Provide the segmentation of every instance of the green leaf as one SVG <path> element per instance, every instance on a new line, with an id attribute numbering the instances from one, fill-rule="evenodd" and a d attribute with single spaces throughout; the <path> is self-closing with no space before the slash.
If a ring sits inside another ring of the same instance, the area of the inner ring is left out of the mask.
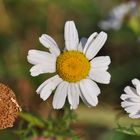
<path id="1" fill-rule="evenodd" d="M 137 129 L 140 128 L 140 126 L 138 125 L 136 126 L 132 124 L 132 125 L 128 127 L 124 126 L 118 125 L 118 128 L 116 130 L 123 133 L 130 135 L 135 135 L 139 136 L 140 135 L 140 131 L 139 133 L 137 133 Z"/>
<path id="2" fill-rule="evenodd" d="M 21 112 L 20 115 L 20 117 L 30 123 L 32 124 L 30 125 L 41 127 L 45 127 L 45 123 L 46 125 L 45 121 L 44 121 L 36 116 L 33 115 L 25 112 Z"/>

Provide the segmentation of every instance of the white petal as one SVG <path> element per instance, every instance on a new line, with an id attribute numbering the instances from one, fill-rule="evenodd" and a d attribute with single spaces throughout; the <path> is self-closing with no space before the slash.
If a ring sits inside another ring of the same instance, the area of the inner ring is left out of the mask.
<path id="1" fill-rule="evenodd" d="M 139 103 L 140 105 L 140 97 L 139 96 L 137 97 L 132 96 L 131 98 L 130 96 L 124 100 L 130 102 Z"/>
<path id="2" fill-rule="evenodd" d="M 98 104 L 98 100 L 97 96 L 100 94 L 100 90 L 96 83 L 92 81 L 89 79 L 85 79 L 81 81 L 80 82 L 80 86 L 81 92 L 85 98 L 88 103 L 92 106 L 96 106 Z"/>
<path id="3" fill-rule="evenodd" d="M 80 42 L 78 46 L 78 51 L 83 52 L 83 50 L 87 41 L 87 38 L 83 38 L 85 37 L 81 38 Z"/>
<path id="4" fill-rule="evenodd" d="M 123 108 L 131 106 L 140 106 L 140 102 L 136 103 L 138 102 L 134 102 L 125 101 L 121 102 L 121 105 Z"/>
<path id="5" fill-rule="evenodd" d="M 44 46 L 49 49 L 50 52 L 56 56 L 58 56 L 60 53 L 60 51 L 56 43 L 49 35 L 45 34 L 43 34 L 39 39 L 40 43 Z"/>
<path id="6" fill-rule="evenodd" d="M 94 69 L 102 69 L 107 70 L 108 66 L 111 62 L 110 57 L 108 56 L 98 56 L 100 57 L 95 57 L 94 60 L 93 58 L 91 62 L 90 60 L 90 66 Z"/>
<path id="7" fill-rule="evenodd" d="M 129 97 L 136 97 L 137 99 L 138 96 L 136 91 L 137 90 L 132 87 L 128 86 L 127 85 L 124 89 L 124 93 L 125 91 L 126 95 L 129 95 Z"/>
<path id="8" fill-rule="evenodd" d="M 85 54 L 88 48 L 95 39 L 97 37 L 98 33 L 96 32 L 94 32 L 94 33 L 90 35 L 85 45 L 83 52 Z"/>
<path id="9" fill-rule="evenodd" d="M 91 106 L 86 100 L 82 93 L 81 94 L 79 82 L 78 82 L 75 84 L 76 92 L 81 98 L 84 103 L 89 107 L 91 107 Z"/>
<path id="10" fill-rule="evenodd" d="M 132 102 L 140 102 L 140 96 L 138 96 L 135 89 L 129 86 L 128 86 L 124 88 L 124 92 L 127 94 L 122 94 L 120 98 L 123 100 L 129 101 Z"/>
<path id="11" fill-rule="evenodd" d="M 57 62 L 56 61 L 56 56 L 47 52 L 36 50 L 29 50 L 27 58 L 29 63 L 34 64 L 32 65 L 41 64 L 49 64 Z"/>
<path id="12" fill-rule="evenodd" d="M 136 103 L 139 99 L 140 101 L 140 98 L 135 96 L 126 94 L 122 94 L 121 97 L 122 100 L 129 101 L 136 101 Z"/>
<path id="13" fill-rule="evenodd" d="M 101 69 L 97 70 L 95 68 L 95 70 L 91 68 L 90 72 L 89 73 L 89 77 L 93 80 L 99 83 L 108 84 L 110 83 L 111 76 L 110 73 L 104 70 L 99 70 Z"/>
<path id="14" fill-rule="evenodd" d="M 71 106 L 71 109 L 77 109 L 77 108 L 79 104 L 79 91 L 77 85 L 76 87 L 76 83 L 70 83 L 68 89 L 68 100 Z"/>
<path id="15" fill-rule="evenodd" d="M 77 50 L 78 45 L 79 41 L 78 33 L 74 22 L 72 21 L 68 21 L 65 23 L 65 27 L 64 31 L 65 33 L 64 34 L 65 42 L 65 46 L 67 50 Z"/>
<path id="16" fill-rule="evenodd" d="M 54 73 L 56 71 L 56 67 L 55 63 L 51 63 L 53 64 L 38 64 L 33 66 L 30 70 L 32 76 L 37 76 L 44 73 Z"/>
<path id="17" fill-rule="evenodd" d="M 104 32 L 100 32 L 96 38 L 92 41 L 87 49 L 86 53 L 86 57 L 90 60 L 96 55 L 103 46 L 105 43 L 107 39 L 107 34 Z"/>
<path id="18" fill-rule="evenodd" d="M 88 107 L 92 107 L 92 105 L 88 103 L 88 102 L 82 93 L 83 92 L 80 92 L 80 96 L 82 100 Z"/>
<path id="19" fill-rule="evenodd" d="M 140 105 L 138 106 L 129 106 L 125 108 L 124 108 L 127 113 L 137 113 L 138 110 L 140 110 Z"/>
<path id="20" fill-rule="evenodd" d="M 55 76 L 54 76 L 48 79 L 43 83 L 42 83 L 36 91 L 39 95 L 40 93 L 40 97 L 44 100 L 48 100 L 46 99 L 51 95 L 52 91 L 58 86 L 58 83 L 59 85 L 62 81 L 61 77 L 60 79 L 58 75 L 57 75 Z"/>
<path id="21" fill-rule="evenodd" d="M 133 115 L 133 113 L 129 114 L 129 117 L 135 119 L 140 118 L 140 110 L 138 113 L 134 113 Z"/>
<path id="22" fill-rule="evenodd" d="M 80 90 L 80 85 L 78 81 L 75 85 L 74 83 L 74 85 L 76 89 L 75 88 L 77 95 L 79 95 L 84 103 L 89 107 L 90 107 L 92 106 L 88 103 L 83 95 Z M 79 102 L 78 100 L 77 106 L 79 103 Z M 80 100 L 78 98 L 76 99 Z M 72 106 L 71 105 L 71 107 L 72 107 Z"/>
<path id="23" fill-rule="evenodd" d="M 140 81 L 137 79 L 133 79 L 132 82 L 135 87 L 136 87 L 137 93 L 140 97 Z"/>
<path id="24" fill-rule="evenodd" d="M 39 95 L 42 89 L 47 83 L 57 80 L 57 79 L 62 81 L 62 79 L 57 75 L 54 76 L 48 79 L 40 85 L 36 91 Z"/>
<path id="25" fill-rule="evenodd" d="M 56 109 L 61 109 L 64 105 L 68 91 L 68 86 L 69 84 L 67 82 L 63 81 L 64 82 L 60 83 L 55 92 L 55 94 L 53 98 L 53 108 Z"/>

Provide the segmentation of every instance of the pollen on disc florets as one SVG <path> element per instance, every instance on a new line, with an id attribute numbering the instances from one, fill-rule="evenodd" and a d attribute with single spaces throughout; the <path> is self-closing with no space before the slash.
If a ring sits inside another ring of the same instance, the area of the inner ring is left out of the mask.
<path id="1" fill-rule="evenodd" d="M 83 79 L 88 75 L 90 67 L 90 65 L 89 61 L 83 53 L 78 51 L 66 51 L 64 52 L 58 56 L 56 63 L 56 68 L 57 72 L 61 78 L 65 81 L 71 82 L 75 82 L 79 81 Z"/>

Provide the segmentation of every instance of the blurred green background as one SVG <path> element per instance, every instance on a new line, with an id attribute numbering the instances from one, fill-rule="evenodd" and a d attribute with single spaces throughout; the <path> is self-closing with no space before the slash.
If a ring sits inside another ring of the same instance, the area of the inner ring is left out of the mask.
<path id="1" fill-rule="evenodd" d="M 30 76 L 29 70 L 31 65 L 27 63 L 27 54 L 29 49 L 36 49 L 45 50 L 39 42 L 38 38 L 41 34 L 46 33 L 53 37 L 59 45 L 61 49 L 64 47 L 63 30 L 64 25 L 67 20 L 74 20 L 78 30 L 80 37 L 87 37 L 91 34 L 96 31 L 100 32 L 101 30 L 98 25 L 101 20 L 105 18 L 109 11 L 115 6 L 128 1 L 118 0 L 27 0 L 0 0 L 0 80 L 14 90 L 17 96 L 18 101 L 24 111 L 33 112 L 45 118 L 52 112 L 51 98 L 45 102 L 39 98 L 35 91 L 42 82 L 50 76 L 46 74 L 34 78 Z M 79 107 L 76 111 L 77 119 L 72 125 L 72 129 L 84 140 L 138 140 L 140 137 L 136 136 L 131 136 L 114 130 L 118 123 L 128 127 L 132 124 L 140 124 L 140 120 L 132 120 L 127 117 L 120 106 L 120 96 L 123 92 L 124 87 L 130 83 L 132 78 L 140 78 L 140 44 L 136 41 L 139 35 L 133 29 L 140 30 L 140 24 L 136 27 L 130 26 L 131 15 L 129 17 L 125 19 L 120 30 L 112 30 L 106 31 L 108 34 L 108 38 L 107 42 L 100 53 L 97 55 L 109 55 L 112 61 L 109 70 L 112 76 L 110 85 L 98 85 L 101 87 L 102 93 L 99 97 L 99 103 L 97 107 L 91 109 L 87 107 L 81 102 Z M 0 140 L 19 140 L 13 133 L 13 129 L 0 130 Z M 15 129 L 18 125 L 18 121 L 15 126 Z"/>

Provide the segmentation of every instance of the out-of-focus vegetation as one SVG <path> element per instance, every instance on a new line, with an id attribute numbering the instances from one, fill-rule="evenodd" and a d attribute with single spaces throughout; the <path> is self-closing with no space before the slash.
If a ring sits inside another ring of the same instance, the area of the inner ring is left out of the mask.
<path id="1" fill-rule="evenodd" d="M 100 20 L 104 18 L 112 8 L 121 3 L 127 1 L 119 0 L 54 0 L 0 0 L 0 81 L 10 86 L 17 94 L 18 101 L 24 111 L 35 113 L 43 119 L 47 124 L 54 122 L 49 120 L 50 114 L 55 117 L 60 111 L 53 110 L 51 104 L 51 98 L 47 101 L 43 102 L 35 92 L 36 88 L 46 79 L 50 76 L 46 74 L 34 78 L 30 76 L 29 70 L 31 66 L 27 62 L 27 54 L 29 49 L 35 49 L 46 50 L 39 43 L 38 39 L 41 34 L 46 33 L 52 36 L 57 42 L 62 50 L 64 46 L 63 33 L 64 22 L 68 20 L 74 20 L 78 29 L 80 37 L 87 37 L 92 33 L 96 31 L 100 32 L 101 30 L 98 25 Z M 72 124 L 71 128 L 75 133 L 79 137 L 84 140 L 138 140 L 140 133 L 134 133 L 133 129 L 130 128 L 132 123 L 136 124 L 140 124 L 140 120 L 136 120 L 134 121 L 125 116 L 120 106 L 120 96 L 123 92 L 123 88 L 135 77 L 140 79 L 140 45 L 137 40 L 140 35 L 140 11 L 138 17 L 128 16 L 124 21 L 121 29 L 116 31 L 114 30 L 107 31 L 108 35 L 108 40 L 101 52 L 97 55 L 110 55 L 112 62 L 109 70 L 112 76 L 111 83 L 108 85 L 98 85 L 101 87 L 102 93 L 99 97 L 99 106 L 91 109 L 85 106 L 83 106 L 81 102 L 79 107 L 76 111 L 77 116 L 77 120 Z M 20 118 L 13 129 L 7 129 L 0 132 L 0 140 L 20 140 L 16 135 L 19 129 Z M 126 131 L 121 131 L 121 126 L 120 124 L 117 131 L 112 129 L 118 126 L 116 125 L 121 123 L 123 127 L 126 127 Z M 32 123 L 26 118 L 21 115 L 21 118 L 25 120 L 24 123 L 28 124 Z M 65 126 L 64 122 L 58 120 L 58 126 L 60 122 Z M 36 128 L 33 123 L 30 127 Z M 132 130 L 134 135 L 129 135 Z M 40 132 L 40 128 L 36 130 Z M 71 116 L 66 119 L 69 120 Z M 57 128 L 57 123 L 55 123 L 55 124 Z M 76 140 L 76 137 L 72 138 Z"/>

